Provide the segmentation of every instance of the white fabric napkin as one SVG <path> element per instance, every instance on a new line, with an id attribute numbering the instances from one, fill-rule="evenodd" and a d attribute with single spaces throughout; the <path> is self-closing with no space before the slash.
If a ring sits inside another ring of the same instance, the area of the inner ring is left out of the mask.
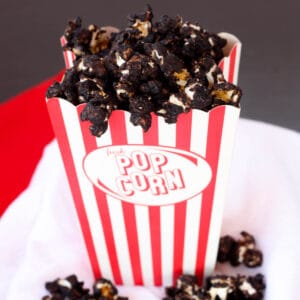
<path id="1" fill-rule="evenodd" d="M 238 237 L 241 230 L 246 230 L 256 237 L 258 247 L 264 251 L 264 262 L 262 267 L 257 269 L 235 268 L 225 265 L 217 265 L 216 272 L 231 274 L 252 274 L 260 272 L 265 275 L 267 286 L 265 300 L 298 299 L 298 280 L 300 276 L 300 236 L 298 232 L 300 225 L 300 182 L 299 178 L 300 164 L 300 135 L 296 132 L 270 125 L 253 121 L 240 120 L 238 128 L 222 229 L 222 233 Z M 85 286 L 91 288 L 93 280 L 87 254 L 76 217 L 66 176 L 56 141 L 46 147 L 42 158 L 37 167 L 29 187 L 17 198 L 4 215 L 0 222 L 0 291 L 1 299 L 9 300 L 24 299 L 32 300 L 39 299 L 47 293 L 44 287 L 44 282 L 75 273 L 79 279 L 85 281 Z M 129 287 L 119 286 L 119 294 L 133 299 L 161 299 L 164 293 L 164 288 Z"/>

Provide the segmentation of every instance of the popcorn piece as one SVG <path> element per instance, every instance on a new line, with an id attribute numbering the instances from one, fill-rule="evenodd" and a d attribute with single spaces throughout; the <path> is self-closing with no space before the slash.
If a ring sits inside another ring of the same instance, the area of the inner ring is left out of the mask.
<path id="1" fill-rule="evenodd" d="M 228 104 L 236 106 L 240 105 L 239 104 L 242 93 L 240 89 L 236 86 L 232 84 L 227 82 L 222 82 L 224 83 L 218 83 L 213 86 L 211 93 L 210 93 L 213 99 L 213 103 L 214 105 L 223 104 Z"/>
<path id="2" fill-rule="evenodd" d="M 182 49 L 182 53 L 185 57 L 194 59 L 196 57 L 200 57 L 205 54 L 209 53 L 211 48 L 209 43 L 208 40 L 208 36 L 204 30 L 197 24 L 193 24 L 189 22 L 185 22 L 182 26 L 180 33 L 182 34 L 184 43 Z"/>
<path id="3" fill-rule="evenodd" d="M 108 48 L 110 43 L 110 40 L 109 35 L 108 35 L 106 30 L 97 26 L 92 24 L 88 28 L 89 32 L 91 33 L 91 37 L 89 43 L 89 51 L 93 54 L 99 53 L 99 52 L 104 50 Z"/>
<path id="4" fill-rule="evenodd" d="M 112 282 L 106 279 L 103 278 L 98 280 L 94 283 L 93 288 L 94 296 L 99 297 L 103 297 L 106 299 L 112 300 L 115 299 L 118 294 L 118 290 L 117 289 L 112 283 Z"/>
<path id="5" fill-rule="evenodd" d="M 245 277 L 247 276 L 238 276 L 237 281 L 237 288 L 241 299 L 247 299 L 258 300 L 263 299 L 264 291 L 266 287 L 265 283 L 264 282 L 264 278 L 262 274 L 258 274 L 254 276 Z"/>
<path id="6" fill-rule="evenodd" d="M 170 104 L 170 107 L 175 106 L 180 107 L 178 108 L 182 111 L 180 112 L 185 112 L 189 111 L 191 102 L 189 98 L 184 95 L 186 94 L 182 93 L 179 93 L 175 94 L 171 94 L 168 101 L 168 104 Z"/>
<path id="7" fill-rule="evenodd" d="M 131 121 L 133 125 L 137 126 L 138 125 L 142 127 L 145 132 L 151 127 L 151 125 L 152 119 L 150 114 L 144 113 L 143 114 L 139 113 L 134 113 L 133 111 L 130 116 L 130 121 Z"/>
<path id="8" fill-rule="evenodd" d="M 178 72 L 175 71 L 173 74 L 173 75 L 176 79 L 176 83 L 182 90 L 186 85 L 187 81 L 190 77 L 190 75 L 188 71 L 186 71 L 188 70 L 184 68 L 182 69 Z"/>
<path id="9" fill-rule="evenodd" d="M 163 15 L 158 22 L 154 23 L 153 27 L 153 31 L 159 36 L 163 38 L 160 39 L 162 40 L 167 36 L 173 37 L 178 34 L 180 29 L 182 26 L 182 18 L 179 16 L 172 18 L 171 17 L 167 15 Z"/>
<path id="10" fill-rule="evenodd" d="M 177 278 L 175 287 L 166 287 L 165 290 L 167 297 L 163 298 L 164 300 L 179 299 L 203 299 L 199 297 L 202 293 L 204 296 L 202 288 L 201 290 L 197 284 L 198 280 L 196 276 L 185 274 L 183 274 Z M 197 298 L 196 297 L 197 294 Z"/>
<path id="11" fill-rule="evenodd" d="M 120 67 L 127 61 L 131 58 L 134 53 L 134 52 L 133 48 L 125 44 L 121 44 L 116 48 L 115 57 L 117 66 Z"/>
<path id="12" fill-rule="evenodd" d="M 66 71 L 63 77 L 61 85 L 61 88 L 64 93 L 64 95 L 68 101 L 69 101 L 75 105 L 77 105 L 79 104 L 77 91 L 76 83 L 79 81 L 79 77 L 74 66 Z"/>
<path id="13" fill-rule="evenodd" d="M 98 81 L 91 79 L 87 78 L 83 78 L 83 79 L 76 83 L 77 88 L 78 100 L 81 103 L 87 102 L 91 99 L 95 98 L 98 94 L 104 97 L 106 96 L 106 93 L 105 93 L 101 83 Z"/>
<path id="14" fill-rule="evenodd" d="M 184 87 L 190 75 L 188 71 L 185 66 L 184 62 L 178 57 L 170 52 L 163 44 L 158 42 L 151 45 L 147 45 L 146 49 L 146 53 L 150 54 L 152 58 L 159 66 L 164 75 L 171 85 L 180 87 Z"/>
<path id="15" fill-rule="evenodd" d="M 196 296 L 197 298 L 195 299 L 200 300 L 210 300 L 212 299 L 210 294 L 209 294 L 205 288 L 199 288 L 199 290 L 197 292 Z"/>
<path id="16" fill-rule="evenodd" d="M 164 117 L 166 123 L 176 123 L 179 114 L 189 111 L 190 107 L 190 100 L 186 97 L 184 93 L 180 93 L 176 94 L 171 94 L 168 100 L 164 102 L 163 101 L 162 107 L 158 110 L 156 112 L 157 115 Z"/>
<path id="17" fill-rule="evenodd" d="M 192 69 L 194 76 L 202 81 L 205 77 L 206 87 L 211 88 L 214 84 L 218 83 L 222 83 L 226 81 L 221 70 L 216 63 L 211 57 L 207 56 L 205 56 L 193 62 Z"/>
<path id="18" fill-rule="evenodd" d="M 176 281 L 176 288 L 184 293 L 192 296 L 193 295 L 197 292 L 198 288 L 199 288 L 197 284 L 197 277 L 192 275 L 182 274 L 184 275 L 179 276 Z"/>
<path id="19" fill-rule="evenodd" d="M 176 295 L 176 294 L 180 292 L 176 287 L 168 286 L 170 287 L 166 287 L 165 289 L 165 293 L 168 297 L 162 299 L 173 299 Z"/>
<path id="20" fill-rule="evenodd" d="M 212 33 L 210 34 L 209 35 L 208 40 L 212 48 L 210 52 L 210 54 L 218 63 L 224 56 L 222 48 L 225 47 L 227 41 L 216 34 Z"/>
<path id="21" fill-rule="evenodd" d="M 160 81 L 156 80 L 149 80 L 149 81 L 141 83 L 139 87 L 139 91 L 143 94 L 154 96 L 152 95 L 159 95 L 162 93 L 162 89 L 163 85 Z"/>
<path id="22" fill-rule="evenodd" d="M 207 280 L 207 290 L 213 300 L 214 299 L 225 300 L 233 298 L 234 300 L 236 293 L 236 280 L 235 278 L 231 276 L 221 275 L 218 275 L 210 277 Z"/>
<path id="23" fill-rule="evenodd" d="M 182 50 L 183 43 L 183 39 L 181 35 L 180 34 L 180 29 L 182 25 L 182 19 L 180 16 L 174 17 L 176 18 L 171 18 L 167 16 L 163 16 L 161 20 L 161 22 L 167 22 L 161 24 L 158 22 L 153 26 L 155 26 L 153 30 L 156 31 L 155 36 L 155 41 L 160 43 L 164 46 L 172 53 L 178 57 L 182 59 L 183 59 Z"/>
<path id="24" fill-rule="evenodd" d="M 48 291 L 51 295 L 53 297 L 47 296 L 43 297 L 44 300 L 49 299 L 84 299 L 80 297 L 88 296 L 89 290 L 83 288 L 83 282 L 79 282 L 76 276 L 77 275 L 72 275 L 70 276 L 69 276 L 64 279 L 57 279 L 52 282 L 46 282 L 45 286 Z"/>
<path id="25" fill-rule="evenodd" d="M 72 51 L 75 55 L 79 57 L 88 54 L 93 54 L 98 53 L 105 50 L 110 46 L 111 38 L 111 33 L 108 33 L 105 28 L 101 28 L 91 23 L 88 28 L 82 28 L 82 19 L 78 17 L 74 20 L 69 21 L 68 25 L 65 30 L 64 35 L 67 42 L 64 48 Z"/>
<path id="26" fill-rule="evenodd" d="M 48 88 L 46 96 L 47 98 L 58 97 L 64 98 L 65 97 L 63 91 L 61 84 L 58 82 L 56 81 Z"/>
<path id="27" fill-rule="evenodd" d="M 263 255 L 260 250 L 256 249 L 256 245 L 254 237 L 248 233 L 242 230 L 241 234 L 242 238 L 237 241 L 231 237 L 227 235 L 221 238 L 220 240 L 217 260 L 222 263 L 229 261 L 232 266 L 237 266 L 243 264 L 251 268 L 257 267 L 262 265 L 263 259 Z"/>
<path id="28" fill-rule="evenodd" d="M 233 248 L 230 260 L 230 263 L 234 266 L 236 266 L 244 262 L 244 257 L 246 253 L 249 249 L 254 249 L 255 247 L 255 240 L 253 236 L 244 231 L 241 232 L 242 237 L 243 238 L 239 239 Z"/>
<path id="29" fill-rule="evenodd" d="M 92 78 L 96 78 L 105 79 L 107 76 L 107 71 L 104 65 L 103 58 L 100 57 L 96 55 L 87 55 L 82 57 L 75 63 L 76 65 L 76 71 L 83 74 L 88 77 Z"/>
<path id="30" fill-rule="evenodd" d="M 153 16 L 152 9 L 148 4 L 146 12 L 139 14 L 133 14 L 129 16 L 129 19 L 132 24 L 130 27 L 134 29 L 135 29 L 135 36 L 136 38 L 147 37 L 150 32 L 152 27 L 152 23 L 151 23 Z"/>
<path id="31" fill-rule="evenodd" d="M 99 137 L 105 132 L 108 126 L 108 119 L 110 115 L 110 111 L 103 107 L 99 101 L 91 100 L 91 101 L 87 103 L 87 104 L 81 113 L 81 116 L 80 116 L 83 121 L 88 120 L 91 122 L 90 130 L 93 135 Z"/>
<path id="32" fill-rule="evenodd" d="M 131 97 L 129 100 L 129 110 L 133 113 L 138 113 L 142 114 L 149 113 L 152 111 L 153 111 L 153 104 L 150 96 L 145 96 L 139 96 Z"/>
<path id="33" fill-rule="evenodd" d="M 218 36 L 219 35 L 209 33 L 198 24 L 193 24 L 189 22 L 184 22 L 180 30 L 181 35 L 183 36 L 184 42 L 182 52 L 186 57 L 191 58 L 195 58 L 209 55 L 218 63 L 223 56 L 222 48 L 226 45 L 226 40 Z"/>
<path id="34" fill-rule="evenodd" d="M 108 72 L 107 78 L 108 77 L 112 83 L 115 83 L 119 81 L 121 74 L 119 68 L 119 67 L 117 64 L 115 53 L 112 55 L 107 55 L 104 57 L 103 58 L 103 62 L 105 67 Z"/>
<path id="35" fill-rule="evenodd" d="M 255 267 L 260 266 L 262 265 L 263 257 L 262 253 L 260 250 L 254 249 L 247 249 L 247 250 L 244 255 L 244 259 L 243 262 L 246 266 L 251 268 Z"/>
<path id="36" fill-rule="evenodd" d="M 92 34 L 88 29 L 82 28 L 82 21 L 80 17 L 77 17 L 76 19 L 69 21 L 68 25 L 65 30 L 64 35 L 67 41 L 66 46 L 65 44 L 64 49 L 68 49 L 72 51 L 75 55 L 80 56 L 88 52 L 89 50 L 89 46 L 92 35 Z"/>
<path id="37" fill-rule="evenodd" d="M 134 96 L 135 87 L 133 85 L 126 81 L 120 81 L 114 84 L 114 86 L 116 96 L 121 103 L 128 103 L 130 97 Z"/>
<path id="38" fill-rule="evenodd" d="M 222 263 L 225 262 L 229 261 L 232 250 L 235 246 L 236 242 L 231 236 L 227 235 L 222 237 L 221 238 L 219 244 L 219 248 L 218 252 L 217 261 Z"/>
<path id="39" fill-rule="evenodd" d="M 151 101 L 151 97 L 149 96 L 143 95 L 145 96 L 135 96 L 130 98 L 129 101 L 129 110 L 131 113 L 131 119 L 130 117 L 131 122 L 135 125 L 139 125 L 142 127 L 144 131 L 146 131 L 150 128 L 152 119 L 150 114 L 153 110 L 153 102 Z"/>
<path id="40" fill-rule="evenodd" d="M 184 89 L 184 92 L 186 96 L 191 102 L 190 107 L 193 109 L 200 109 L 204 110 L 208 108 L 212 105 L 212 98 L 209 93 L 209 89 L 197 79 L 190 79 Z"/>
<path id="41" fill-rule="evenodd" d="M 123 64 L 122 65 L 120 69 L 121 76 L 120 81 L 130 82 L 137 85 L 142 81 L 147 81 L 151 79 L 154 79 L 158 77 L 159 68 L 158 67 L 153 61 L 153 60 L 146 56 L 141 54 L 135 53 L 129 60 Z"/>

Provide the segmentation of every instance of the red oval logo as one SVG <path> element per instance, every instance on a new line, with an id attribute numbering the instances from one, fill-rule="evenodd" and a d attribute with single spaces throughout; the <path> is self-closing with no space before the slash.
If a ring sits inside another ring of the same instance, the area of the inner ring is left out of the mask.
<path id="1" fill-rule="evenodd" d="M 86 174 L 89 179 L 94 185 L 108 194 L 119 199 L 132 203 L 144 205 L 164 205 L 177 203 L 191 198 L 201 193 L 210 182 L 212 174 L 211 169 L 207 162 L 200 156 L 190 152 L 170 147 L 135 145 L 121 145 L 119 146 L 107 146 L 98 148 L 88 154 L 83 161 L 83 167 Z"/>

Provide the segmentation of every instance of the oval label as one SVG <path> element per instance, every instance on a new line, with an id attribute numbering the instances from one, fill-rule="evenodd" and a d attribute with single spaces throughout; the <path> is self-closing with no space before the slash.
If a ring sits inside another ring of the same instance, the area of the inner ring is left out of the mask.
<path id="1" fill-rule="evenodd" d="M 201 193 L 209 183 L 212 176 L 212 172 L 208 163 L 200 156 L 190 152 L 170 147 L 135 145 L 115 145 L 113 146 L 106 146 L 98 148 L 87 154 L 83 162 L 83 167 L 86 175 L 95 186 L 111 196 L 131 203 L 145 205 L 165 205 L 177 203 L 191 198 Z"/>

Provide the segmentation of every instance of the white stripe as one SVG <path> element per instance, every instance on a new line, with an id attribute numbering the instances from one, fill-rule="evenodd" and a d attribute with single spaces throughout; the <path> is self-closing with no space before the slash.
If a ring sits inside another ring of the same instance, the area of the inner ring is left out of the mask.
<path id="1" fill-rule="evenodd" d="M 128 112 L 124 112 L 125 122 L 127 139 L 127 143 L 130 144 L 142 144 L 143 142 L 143 129 L 140 127 L 142 126 L 134 126 L 130 121 L 130 113 Z"/>
<path id="2" fill-rule="evenodd" d="M 208 244 L 206 253 L 205 268 L 206 272 L 205 277 L 209 276 L 215 267 L 215 263 L 217 254 L 219 237 L 220 237 L 221 224 L 223 215 L 223 210 L 227 187 L 229 171 L 231 160 L 232 152 L 234 144 L 235 134 L 240 110 L 232 106 L 226 106 L 222 136 L 221 140 L 220 149 L 219 162 L 216 177 L 215 191 L 212 210 L 211 221 L 208 239 Z"/>
<path id="3" fill-rule="evenodd" d="M 101 271 L 104 277 L 113 278 L 111 267 L 109 263 L 109 259 L 101 221 L 98 211 L 97 203 L 92 184 L 87 178 L 82 167 L 82 161 L 86 153 L 84 143 L 81 137 L 81 131 L 76 109 L 75 109 L 73 105 L 64 100 L 61 100 L 60 104 L 67 132 L 69 138 L 69 142 L 76 171 L 85 209 L 88 219 L 94 244 L 96 253 L 98 258 L 101 263 Z"/>
<path id="4" fill-rule="evenodd" d="M 175 147 L 176 143 L 176 124 L 168 124 L 165 122 L 163 117 L 158 117 L 158 135 L 159 145 L 162 146 L 168 146 Z"/>
<path id="5" fill-rule="evenodd" d="M 237 85 L 238 81 L 239 67 L 240 63 L 241 49 L 242 46 L 241 43 L 237 43 L 236 48 L 236 54 L 235 63 L 235 67 L 233 71 L 233 83 Z"/>
<path id="6" fill-rule="evenodd" d="M 226 80 L 227 81 L 228 81 L 229 75 L 229 69 L 230 61 L 229 57 L 224 57 L 223 69 L 223 73 Z"/>
<path id="7" fill-rule="evenodd" d="M 144 283 L 146 284 L 146 281 L 153 282 L 152 279 L 147 279 L 147 275 L 145 275 L 147 271 L 143 269 L 145 264 L 149 263 L 149 258 L 144 256 L 143 253 L 145 250 L 145 248 L 147 248 L 146 252 L 152 251 L 151 250 L 150 235 L 150 230 L 147 230 L 149 238 L 144 245 L 144 241 L 139 238 L 141 231 L 139 234 L 139 227 L 142 224 L 138 224 L 138 216 L 139 206 L 135 205 L 134 204 L 135 210 L 136 225 L 137 227 L 138 241 L 140 257 L 142 272 L 142 276 L 145 281 Z M 134 126 L 130 121 L 130 113 L 128 112 L 124 112 L 125 125 L 126 129 L 127 143 L 130 144 L 143 144 L 143 129 L 139 126 Z M 152 265 L 151 264 L 149 267 L 148 265 L 149 271 L 152 267 Z M 144 233 L 141 234 L 145 234 L 145 231 Z"/>
<path id="8" fill-rule="evenodd" d="M 183 273 L 194 274 L 196 264 L 198 247 L 199 227 L 200 222 L 201 210 L 202 198 L 202 194 L 187 201 L 186 215 L 185 232 L 184 246 L 183 259 Z"/>
<path id="9" fill-rule="evenodd" d="M 191 151 L 198 154 L 203 157 L 205 157 L 206 152 L 207 136 L 208 126 L 208 122 L 209 114 L 206 112 L 199 110 L 192 110 L 192 121 L 191 134 L 190 151 Z"/>
<path id="10" fill-rule="evenodd" d="M 173 270 L 173 265 L 174 243 L 174 205 L 169 205 L 167 206 L 163 206 L 160 208 L 161 228 L 161 248 L 162 270 L 162 286 L 168 286 L 173 284 L 172 276 Z"/>
<path id="11" fill-rule="evenodd" d="M 173 275 L 172 275 L 174 271 L 173 267 L 174 245 L 175 242 L 174 239 L 175 205 L 169 205 L 160 207 L 161 225 L 160 231 L 161 237 L 161 252 L 162 274 L 162 282 L 164 286 L 167 286 L 173 284 Z M 158 117 L 158 145 L 163 146 L 176 147 L 176 124 L 168 124 L 165 122 L 163 117 Z"/>
<path id="12" fill-rule="evenodd" d="M 151 246 L 150 226 L 149 223 L 149 211 L 147 206 L 143 206 L 135 205 L 135 209 L 137 229 L 138 238 L 140 254 L 141 261 L 141 265 L 143 281 L 144 285 L 150 285 L 150 286 L 154 284 L 153 275 L 152 255 Z"/>
<path id="13" fill-rule="evenodd" d="M 187 201 L 187 205 L 185 231 L 184 249 L 183 262 L 183 272 L 193 274 L 195 271 L 196 262 L 197 260 L 198 244 L 200 229 L 201 208 L 202 204 L 202 194 Z M 198 110 L 192 110 L 192 123 L 191 134 L 190 151 L 191 151 L 205 158 L 206 154 L 207 136 L 208 128 L 209 114 L 205 112 Z"/>
<path id="14" fill-rule="evenodd" d="M 124 217 L 122 207 L 122 203 L 121 201 L 107 195 L 107 200 L 109 211 L 110 218 L 112 225 L 112 227 L 116 249 L 118 261 L 123 282 L 123 284 L 128 285 L 133 285 L 133 278 L 130 257 L 127 240 L 126 230 L 125 228 Z"/>

